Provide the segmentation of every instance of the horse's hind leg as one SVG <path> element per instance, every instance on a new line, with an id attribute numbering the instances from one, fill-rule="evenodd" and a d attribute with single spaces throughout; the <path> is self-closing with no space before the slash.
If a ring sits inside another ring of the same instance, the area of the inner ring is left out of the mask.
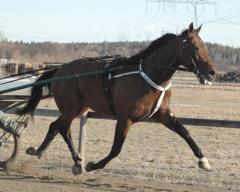
<path id="1" fill-rule="evenodd" d="M 73 169 L 73 173 L 76 175 L 81 173 L 82 171 L 81 164 L 81 160 L 76 150 L 75 149 L 71 136 L 70 128 L 71 124 L 72 121 L 75 116 L 69 116 L 61 115 L 55 122 L 51 123 L 47 134 L 44 140 L 37 150 L 32 147 L 28 148 L 26 152 L 30 155 L 35 155 L 39 158 L 41 157 L 43 152 L 48 148 L 50 144 L 53 140 L 55 136 L 59 133 L 60 133 L 67 144 L 72 156 L 73 161 L 74 159 L 75 164 Z"/>
<path id="2" fill-rule="evenodd" d="M 32 147 L 28 148 L 26 152 L 31 155 L 35 155 L 39 157 L 40 158 L 42 154 L 49 146 L 57 134 L 60 133 L 67 144 L 70 151 L 72 155 L 73 161 L 74 159 L 75 164 L 78 164 L 80 160 L 80 158 L 79 158 L 72 141 L 70 129 L 71 123 L 75 116 L 63 115 L 61 115 L 57 120 L 50 124 L 50 126 L 46 136 L 42 143 L 38 148 L 39 149 L 35 149 Z"/>
<path id="3" fill-rule="evenodd" d="M 38 148 L 39 149 L 36 149 L 32 147 L 28 148 L 26 151 L 27 154 L 32 155 L 38 156 L 39 159 L 42 155 L 42 154 L 48 147 L 52 141 L 59 132 L 59 129 L 58 129 L 60 122 L 59 117 L 58 119 L 50 124 L 49 129 L 47 133 L 45 138 L 42 143 Z"/>
<path id="4" fill-rule="evenodd" d="M 211 170 L 211 168 L 209 164 L 207 159 L 204 156 L 201 150 L 193 139 L 190 135 L 188 131 L 176 118 L 170 111 L 169 109 L 166 113 L 162 114 L 160 113 L 155 115 L 154 118 L 156 119 L 165 125 L 166 127 L 180 135 L 188 144 L 192 150 L 195 156 L 199 159 L 198 163 L 200 168 L 202 168 L 209 171 Z"/>
<path id="5" fill-rule="evenodd" d="M 119 154 L 123 145 L 124 141 L 126 137 L 130 127 L 132 124 L 133 123 L 129 120 L 126 119 L 122 120 L 118 120 L 117 123 L 115 130 L 114 142 L 113 143 L 111 151 L 108 156 L 96 163 L 90 162 L 86 165 L 86 170 L 87 172 L 98 169 L 101 169 L 105 167 L 107 163 L 108 163 Z"/>
<path id="6" fill-rule="evenodd" d="M 78 175 L 82 173 L 81 158 L 80 158 L 78 153 L 75 148 L 74 144 L 72 140 L 71 134 L 70 125 L 66 126 L 64 126 L 60 127 L 59 131 L 63 138 L 66 143 L 67 144 L 72 156 L 73 162 L 74 160 L 74 165 L 72 171 L 74 175 Z"/>

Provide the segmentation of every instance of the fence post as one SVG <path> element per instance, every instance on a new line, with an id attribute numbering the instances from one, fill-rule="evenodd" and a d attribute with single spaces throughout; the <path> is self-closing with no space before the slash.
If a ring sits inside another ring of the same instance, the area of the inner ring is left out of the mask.
<path id="1" fill-rule="evenodd" d="M 80 119 L 80 127 L 79 136 L 78 151 L 80 154 L 80 156 L 82 160 L 81 164 L 83 168 L 84 166 L 85 168 L 85 144 L 86 132 L 87 120 L 87 116 L 88 112 L 84 113 Z"/>

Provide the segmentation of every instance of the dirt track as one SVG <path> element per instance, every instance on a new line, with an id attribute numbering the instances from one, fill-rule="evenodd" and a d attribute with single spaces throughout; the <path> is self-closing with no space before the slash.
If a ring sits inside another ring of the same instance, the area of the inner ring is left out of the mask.
<path id="1" fill-rule="evenodd" d="M 134 125 L 129 134 L 119 157 L 115 159 L 103 170 L 85 174 L 76 177 L 71 174 L 72 161 L 68 149 L 60 136 L 57 137 L 41 160 L 28 156 L 24 153 L 25 149 L 30 146 L 38 146 L 47 132 L 48 126 L 55 118 L 35 117 L 35 123 L 29 125 L 22 138 L 21 154 L 12 172 L 8 174 L 0 171 L 0 191 L 17 191 L 19 192 L 48 191 L 145 191 L 175 192 L 177 191 L 209 191 L 213 192 L 240 191 L 240 152 L 239 148 L 240 134 L 240 129 L 187 126 L 192 136 L 197 142 L 209 160 L 213 170 L 212 172 L 206 172 L 197 168 L 196 160 L 187 144 L 178 136 L 161 125 L 152 123 L 141 123 Z M 173 95 L 171 107 L 176 116 L 187 117 L 198 117 L 212 119 L 240 120 L 240 100 L 239 91 L 235 91 L 230 88 L 202 87 L 184 88 L 175 86 L 173 89 Z M 110 150 L 112 142 L 115 122 L 107 120 L 89 120 L 87 130 L 86 161 L 93 160 L 98 160 L 105 156 Z M 72 124 L 73 134 L 77 143 L 79 121 L 77 120 Z M 43 107 L 52 107 L 54 102 L 46 101 L 40 104 Z"/>

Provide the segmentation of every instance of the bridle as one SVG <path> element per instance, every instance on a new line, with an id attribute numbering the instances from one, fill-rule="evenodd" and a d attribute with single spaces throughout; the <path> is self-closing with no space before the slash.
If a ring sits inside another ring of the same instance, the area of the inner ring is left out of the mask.
<path id="1" fill-rule="evenodd" d="M 192 72 L 197 75 L 198 78 L 200 75 L 201 75 L 198 69 L 197 70 L 197 65 L 195 60 L 194 60 L 192 56 L 189 55 L 188 57 L 190 60 L 193 67 L 193 69 L 191 69 L 184 67 L 186 68 L 188 72 Z M 182 47 L 183 51 L 181 52 L 185 53 L 187 48 L 188 48 L 189 39 L 180 37 L 181 40 L 180 40 L 182 43 Z M 196 59 L 198 59 L 198 57 L 196 54 Z M 183 65 L 182 62 L 181 64 Z"/>
<path id="2" fill-rule="evenodd" d="M 194 57 L 190 55 L 187 56 L 191 63 L 190 65 L 192 65 L 192 69 L 187 68 L 189 72 L 193 72 L 199 80 L 202 79 L 204 79 L 205 82 L 206 80 L 204 76 L 204 75 L 201 74 L 197 67 L 197 65 L 196 61 L 200 59 L 199 58 L 197 54 L 195 52 L 195 58 L 197 59 L 194 59 Z M 183 45 L 182 48 L 183 46 L 183 52 L 185 52 L 188 47 L 189 39 L 184 38 L 182 41 Z M 210 83 L 207 79 L 208 84 L 210 84 Z"/>
<path id="3" fill-rule="evenodd" d="M 195 68 L 191 71 L 196 74 L 197 77 L 200 77 L 201 75 L 199 71 L 200 70 L 198 70 L 196 65 L 197 65 L 193 58 L 190 56 L 189 57 L 194 67 Z"/>

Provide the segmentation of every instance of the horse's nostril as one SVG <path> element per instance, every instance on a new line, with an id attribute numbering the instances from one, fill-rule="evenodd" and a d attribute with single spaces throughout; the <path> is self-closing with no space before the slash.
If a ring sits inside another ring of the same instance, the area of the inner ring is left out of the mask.
<path id="1" fill-rule="evenodd" d="M 210 72 L 209 70 L 209 75 L 214 76 L 216 74 L 215 71 L 211 70 Z"/>

